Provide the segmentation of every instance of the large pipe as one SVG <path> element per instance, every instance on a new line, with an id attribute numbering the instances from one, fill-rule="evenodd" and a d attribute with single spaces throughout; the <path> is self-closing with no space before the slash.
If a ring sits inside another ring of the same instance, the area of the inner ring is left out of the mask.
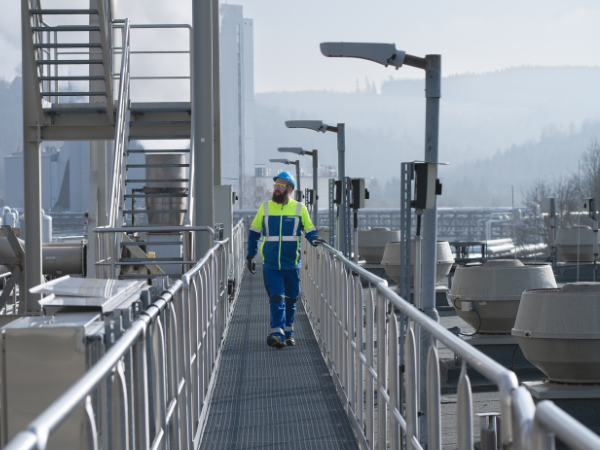
<path id="1" fill-rule="evenodd" d="M 87 246 L 86 241 L 76 241 L 74 242 L 46 243 L 42 244 L 42 268 L 41 272 L 45 275 L 55 276 L 72 275 L 76 275 L 85 276 L 87 269 L 86 257 L 87 251 Z M 6 237 L 0 237 L 0 258 L 14 258 L 15 255 Z M 27 256 L 25 241 L 18 239 L 26 254 Z M 12 270 L 14 266 L 5 264 L 8 269 Z"/>

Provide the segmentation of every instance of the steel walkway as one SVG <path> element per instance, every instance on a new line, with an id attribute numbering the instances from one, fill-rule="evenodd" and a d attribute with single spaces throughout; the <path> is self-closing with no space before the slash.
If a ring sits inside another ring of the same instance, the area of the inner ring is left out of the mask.
<path id="1" fill-rule="evenodd" d="M 298 301 L 295 325 L 295 335 L 298 345 L 281 350 L 267 348 L 265 340 L 269 329 L 269 302 L 263 285 L 262 268 L 258 268 L 255 275 L 246 272 L 222 351 L 220 365 L 201 446 L 201 450 L 227 449 L 358 449 L 357 442 L 311 328 L 302 303 Z"/>

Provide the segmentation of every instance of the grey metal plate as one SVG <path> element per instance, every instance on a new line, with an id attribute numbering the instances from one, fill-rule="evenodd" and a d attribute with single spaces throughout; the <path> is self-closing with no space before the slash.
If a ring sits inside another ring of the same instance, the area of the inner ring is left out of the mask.
<path id="1" fill-rule="evenodd" d="M 297 346 L 280 350 L 267 348 L 266 339 L 269 329 L 269 305 L 260 267 L 255 275 L 246 272 L 227 338 L 224 343 L 219 372 L 200 449 L 359 449 L 351 426 L 319 350 L 302 304 L 298 302 L 294 329 Z"/>

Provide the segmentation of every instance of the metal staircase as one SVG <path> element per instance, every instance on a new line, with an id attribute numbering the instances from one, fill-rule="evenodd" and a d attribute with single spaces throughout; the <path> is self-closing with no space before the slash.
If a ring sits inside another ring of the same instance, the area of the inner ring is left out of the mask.
<path id="1" fill-rule="evenodd" d="M 123 229 L 111 237 L 113 275 L 119 278 L 150 279 L 167 274 L 176 279 L 191 265 L 184 262 L 191 260 L 191 231 L 182 231 L 182 222 L 167 224 L 159 220 L 149 221 L 148 217 L 163 215 L 184 215 L 183 224 L 189 226 L 193 202 L 191 198 L 190 151 L 188 143 L 191 137 L 191 102 L 131 103 L 131 27 L 128 20 L 114 20 L 110 0 L 91 0 L 89 9 L 54 9 L 52 0 L 44 0 L 48 8 L 43 8 L 39 0 L 22 0 L 22 7 L 29 19 L 24 21 L 25 27 L 31 27 L 24 36 L 31 36 L 31 65 L 36 77 L 31 81 L 30 92 L 37 92 L 37 140 L 114 140 L 114 154 L 112 167 L 108 172 L 109 182 L 106 224 L 110 227 Z M 146 177 L 146 171 L 185 169 L 186 177 Z M 169 155 L 186 154 L 185 160 L 172 164 L 157 164 L 150 160 L 158 154 Z M 180 141 L 180 149 L 166 148 L 153 149 L 157 141 Z M 184 200 L 175 207 L 151 207 L 152 203 L 166 203 L 176 199 Z M 169 188 L 175 181 L 183 188 L 174 193 Z M 180 26 L 160 25 L 156 28 L 171 28 Z M 105 236 L 96 236 L 101 242 Z"/>
<path id="2" fill-rule="evenodd" d="M 108 124 L 114 122 L 113 107 L 106 107 L 112 103 L 112 67 L 111 62 L 110 1 L 97 0 L 97 9 L 43 9 L 39 0 L 28 1 L 32 42 L 34 51 L 37 80 L 36 86 L 41 103 L 41 109 L 44 114 L 51 117 L 58 114 L 103 113 Z M 88 19 L 79 24 L 49 24 L 43 19 L 48 16 L 51 23 L 64 16 L 81 16 Z M 87 89 L 77 90 L 60 90 L 61 85 L 68 81 L 70 89 L 73 83 L 81 85 L 83 81 L 88 83 Z M 66 97 L 88 97 L 90 102 L 84 103 L 62 102 Z M 69 59 L 63 59 L 66 54 Z"/>

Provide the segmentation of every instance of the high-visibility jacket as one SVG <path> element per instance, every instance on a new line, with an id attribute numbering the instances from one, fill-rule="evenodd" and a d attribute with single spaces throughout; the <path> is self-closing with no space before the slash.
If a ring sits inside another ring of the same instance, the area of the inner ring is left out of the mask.
<path id="1" fill-rule="evenodd" d="M 301 253 L 300 246 L 301 232 L 305 231 L 305 237 L 311 242 L 318 234 L 316 227 L 312 224 L 306 207 L 301 203 L 290 199 L 286 205 L 279 204 L 271 200 L 261 205 L 250 227 L 248 243 L 248 258 L 254 257 L 257 252 L 258 242 L 262 233 L 263 239 L 260 250 L 265 268 L 277 270 L 288 270 L 301 268 Z"/>

